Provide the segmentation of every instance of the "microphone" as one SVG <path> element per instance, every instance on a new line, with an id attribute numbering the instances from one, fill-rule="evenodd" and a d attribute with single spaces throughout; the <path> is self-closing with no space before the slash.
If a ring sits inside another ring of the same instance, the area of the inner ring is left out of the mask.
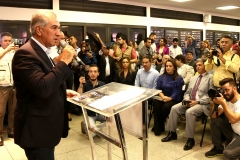
<path id="1" fill-rule="evenodd" d="M 63 48 L 65 48 L 68 44 L 65 40 L 61 40 L 60 42 L 60 46 Z M 83 64 L 81 65 L 85 66 L 84 62 L 77 56 L 73 58 L 77 61 L 77 62 Z"/>

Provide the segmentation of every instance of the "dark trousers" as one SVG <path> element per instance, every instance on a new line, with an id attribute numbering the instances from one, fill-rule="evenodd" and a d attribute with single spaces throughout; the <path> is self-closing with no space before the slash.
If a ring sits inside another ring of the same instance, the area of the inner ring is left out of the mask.
<path id="1" fill-rule="evenodd" d="M 227 158 L 229 160 L 235 160 L 239 158 L 240 158 L 240 136 L 236 134 L 234 134 L 232 141 L 226 146 L 223 152 L 225 158 Z"/>
<path id="2" fill-rule="evenodd" d="M 51 147 L 53 148 L 24 148 L 26 156 L 27 156 L 28 160 L 54 160 L 54 148 L 56 147 Z"/>
<path id="3" fill-rule="evenodd" d="M 168 116 L 173 105 L 177 104 L 178 102 L 173 100 L 168 102 L 158 101 L 160 100 L 154 100 L 153 105 L 154 121 L 154 133 L 156 134 L 160 134 L 160 133 L 165 131 L 165 123 L 166 119 Z"/>
<path id="4" fill-rule="evenodd" d="M 231 142 L 231 141 L 233 138 L 234 133 L 232 129 L 231 125 L 228 120 L 224 113 L 217 118 L 215 118 L 211 119 L 210 125 L 212 141 L 213 145 L 219 150 L 223 150 L 224 148 L 224 146 L 222 144 L 222 133 L 227 139 L 227 143 Z"/>

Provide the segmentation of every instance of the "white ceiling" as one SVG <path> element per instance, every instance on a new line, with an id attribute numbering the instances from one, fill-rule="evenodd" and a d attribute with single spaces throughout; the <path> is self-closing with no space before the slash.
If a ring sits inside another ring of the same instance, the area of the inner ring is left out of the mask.
<path id="1" fill-rule="evenodd" d="M 227 6 L 232 5 L 240 7 L 240 0 L 192 0 L 187 2 L 183 2 L 181 3 L 168 0 L 126 0 L 129 1 L 143 3 L 151 4 L 152 7 L 154 7 L 154 5 L 157 5 L 156 9 L 157 8 L 161 8 L 158 6 L 162 6 L 168 8 L 176 8 L 185 10 L 189 10 L 197 12 L 197 13 L 200 12 L 206 13 L 218 16 L 240 19 L 240 8 L 231 10 L 227 10 L 225 11 L 216 9 L 216 7 Z"/>

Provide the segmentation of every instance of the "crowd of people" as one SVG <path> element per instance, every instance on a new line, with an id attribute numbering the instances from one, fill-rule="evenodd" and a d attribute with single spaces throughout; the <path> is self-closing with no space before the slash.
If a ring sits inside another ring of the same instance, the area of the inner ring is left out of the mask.
<path id="1" fill-rule="evenodd" d="M 66 97 L 71 97 L 88 91 L 108 83 L 113 82 L 160 90 L 159 99 L 150 98 L 148 103 L 153 105 L 154 123 L 152 130 L 157 137 L 165 131 L 165 121 L 168 135 L 160 141 L 165 142 L 177 139 L 177 123 L 180 116 L 185 115 L 186 124 L 185 133 L 187 140 L 183 150 L 191 150 L 195 146 L 194 133 L 197 117 L 203 114 L 211 117 L 210 127 L 214 148 L 205 153 L 206 157 L 212 157 L 223 154 L 229 159 L 240 158 L 240 103 L 240 97 L 238 91 L 238 75 L 240 64 L 240 42 L 234 42 L 230 36 L 224 36 L 218 40 L 216 46 L 211 46 L 207 40 L 201 42 L 200 48 L 196 48 L 196 41 L 194 37 L 186 34 L 185 48 L 184 53 L 178 43 L 178 39 L 174 38 L 171 46 L 167 47 L 168 41 L 162 37 L 156 45 L 156 34 L 152 33 L 145 39 L 139 42 L 129 41 L 127 36 L 119 32 L 116 37 L 116 42 L 107 43 L 102 41 L 99 33 L 93 33 L 93 42 L 100 48 L 92 52 L 90 40 L 85 40 L 78 45 L 77 36 L 59 30 L 60 26 L 56 14 L 51 11 L 39 11 L 32 16 L 30 27 L 32 36 L 27 43 L 20 47 L 12 43 L 12 35 L 7 32 L 2 33 L 0 37 L 1 46 L 0 53 L 0 146 L 4 146 L 3 133 L 3 123 L 6 107 L 8 108 L 8 127 L 7 131 L 9 139 L 14 137 L 16 143 L 24 149 L 28 159 L 35 159 L 41 157 L 40 159 L 54 159 L 54 148 L 59 142 L 61 137 L 67 137 L 69 128 L 67 123 L 72 119 L 70 113 L 79 114 L 82 110 L 66 101 Z M 92 126 L 97 129 L 96 121 L 105 122 L 104 116 L 88 110 L 88 115 Z M 211 89 L 219 93 L 212 97 L 207 93 Z M 87 134 L 87 130 L 83 121 L 81 131 Z M 59 41 L 64 41 L 68 44 L 64 47 Z M 224 136 L 226 140 L 225 148 L 222 142 Z M 65 89 L 71 89 L 76 91 L 70 91 Z"/>

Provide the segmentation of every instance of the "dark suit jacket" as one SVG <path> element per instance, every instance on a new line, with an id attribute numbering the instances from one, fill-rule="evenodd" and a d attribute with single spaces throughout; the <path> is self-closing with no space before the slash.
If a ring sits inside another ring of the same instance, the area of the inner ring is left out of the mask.
<path id="1" fill-rule="evenodd" d="M 136 72 L 132 72 L 132 74 L 129 73 L 129 71 L 127 75 L 125 79 L 124 77 L 124 75 L 123 71 L 120 75 L 120 77 L 118 73 L 116 73 L 114 80 L 114 82 L 125 84 L 130 85 L 134 85 L 136 76 Z"/>
<path id="2" fill-rule="evenodd" d="M 193 67 L 194 71 L 197 72 L 196 69 L 196 62 L 193 60 L 189 62 L 187 62 L 188 65 Z"/>
<path id="3" fill-rule="evenodd" d="M 17 105 L 16 107 L 14 121 L 14 142 L 24 148 L 24 147 L 31 148 L 44 148 L 56 146 L 60 141 L 61 137 L 67 137 L 68 133 L 68 124 L 66 102 L 66 88 L 65 81 L 72 73 L 69 67 L 65 63 L 60 61 L 54 68 L 49 58 L 39 45 L 38 45 L 31 38 L 30 41 L 21 47 L 14 56 L 13 60 L 12 69 L 13 77 L 16 88 Z"/>
<path id="4" fill-rule="evenodd" d="M 99 70 L 100 73 L 98 78 L 99 80 L 104 82 L 104 80 L 106 76 L 106 70 L 105 72 L 106 67 L 106 63 L 105 56 L 103 55 L 101 55 L 100 60 L 98 64 Z M 116 68 L 114 59 L 110 56 L 108 56 L 109 60 L 110 70 L 110 77 L 109 81 L 112 82 L 114 78 L 115 74 L 115 72 Z"/>

